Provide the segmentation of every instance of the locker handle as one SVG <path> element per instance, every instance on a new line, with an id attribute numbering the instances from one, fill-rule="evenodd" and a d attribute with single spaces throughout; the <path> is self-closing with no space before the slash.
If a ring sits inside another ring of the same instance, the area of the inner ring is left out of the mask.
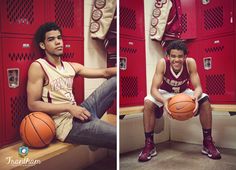
<path id="1" fill-rule="evenodd" d="M 127 70 L 127 57 L 120 57 L 120 70 Z"/>
<path id="2" fill-rule="evenodd" d="M 23 43 L 22 47 L 25 48 L 30 48 L 30 44 L 26 43 Z"/>
<path id="3" fill-rule="evenodd" d="M 72 46 L 70 44 L 66 44 L 65 47 L 66 48 L 70 48 Z"/>

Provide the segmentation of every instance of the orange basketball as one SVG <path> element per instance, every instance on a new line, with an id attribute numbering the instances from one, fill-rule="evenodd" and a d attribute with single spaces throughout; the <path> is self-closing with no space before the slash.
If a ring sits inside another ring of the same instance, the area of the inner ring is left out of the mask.
<path id="1" fill-rule="evenodd" d="M 32 112 L 23 119 L 20 126 L 20 134 L 22 139 L 24 143 L 30 147 L 39 148 L 45 147 L 46 146 L 50 144 L 55 135 L 55 126 L 54 122 L 49 115 L 46 114 L 41 112 Z"/>
<path id="2" fill-rule="evenodd" d="M 170 99 L 168 104 L 168 108 L 171 113 L 172 117 L 177 120 L 183 121 L 188 119 L 194 116 L 193 111 L 195 107 L 195 102 L 190 96 L 186 94 L 181 93 L 176 95 Z"/>

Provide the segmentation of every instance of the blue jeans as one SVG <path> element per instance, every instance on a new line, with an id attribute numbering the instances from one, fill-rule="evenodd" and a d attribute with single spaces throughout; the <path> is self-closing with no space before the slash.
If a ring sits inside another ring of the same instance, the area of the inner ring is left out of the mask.
<path id="1" fill-rule="evenodd" d="M 78 119 L 74 117 L 73 120 L 73 126 L 66 139 L 65 138 L 65 142 L 89 145 L 93 145 L 112 149 L 116 149 L 116 127 L 109 124 L 100 119 L 113 103 L 113 102 L 116 97 L 116 77 L 112 77 L 106 81 L 101 85 L 86 99 L 81 104 L 81 106 L 86 108 L 91 114 L 91 118 L 88 122 L 83 122 Z"/>

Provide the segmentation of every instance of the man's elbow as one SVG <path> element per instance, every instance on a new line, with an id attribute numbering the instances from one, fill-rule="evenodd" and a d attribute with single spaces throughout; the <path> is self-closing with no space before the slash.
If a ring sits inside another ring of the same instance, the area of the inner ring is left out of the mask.
<path id="1" fill-rule="evenodd" d="M 29 102 L 27 104 L 29 111 L 31 111 L 31 112 L 36 110 L 35 107 L 35 105 L 33 103 Z"/>

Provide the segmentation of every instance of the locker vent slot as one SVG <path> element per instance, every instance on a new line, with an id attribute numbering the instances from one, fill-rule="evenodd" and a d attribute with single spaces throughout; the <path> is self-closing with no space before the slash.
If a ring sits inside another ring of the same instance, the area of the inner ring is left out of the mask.
<path id="1" fill-rule="evenodd" d="M 33 23 L 35 18 L 34 17 L 34 9 L 33 0 L 7 0 L 7 18 L 9 19 L 10 23 L 23 24 L 28 25 Z"/>
<path id="2" fill-rule="evenodd" d="M 210 9 L 206 9 L 204 12 L 204 26 L 205 30 L 212 30 L 222 27 L 224 22 L 223 15 L 223 6 L 219 6 L 219 7 L 212 8 Z"/>
<path id="3" fill-rule="evenodd" d="M 55 19 L 56 23 L 62 27 L 63 28 L 73 28 L 74 26 L 74 0 L 56 0 L 55 3 Z"/>
<path id="4" fill-rule="evenodd" d="M 181 19 L 181 30 L 182 28 L 181 32 L 183 33 L 187 32 L 187 14 L 185 13 L 186 14 L 182 14 Z"/>
<path id="5" fill-rule="evenodd" d="M 221 52 L 224 50 L 224 46 L 220 46 L 216 47 L 210 47 L 205 49 L 205 52 L 208 53 Z"/>
<path id="6" fill-rule="evenodd" d="M 62 59 L 73 59 L 74 57 L 74 53 L 64 53 L 62 57 Z"/>
<path id="7" fill-rule="evenodd" d="M 133 97 L 137 97 L 138 95 L 138 77 L 132 76 L 134 77 L 128 76 L 126 77 L 121 77 L 121 85 L 122 97 L 126 98 Z"/>
<path id="8" fill-rule="evenodd" d="M 132 48 L 120 47 L 120 52 L 128 53 L 131 54 L 135 54 L 137 51 L 137 49 Z"/>
<path id="9" fill-rule="evenodd" d="M 206 78 L 206 93 L 210 95 L 224 95 L 225 93 L 225 75 L 223 74 L 219 74 L 217 75 L 207 75 Z"/>
<path id="10" fill-rule="evenodd" d="M 36 58 L 35 53 L 9 53 L 9 55 L 8 56 L 11 61 L 34 61 Z"/>
<path id="11" fill-rule="evenodd" d="M 126 28 L 127 29 L 136 30 L 136 13 L 134 9 L 132 9 L 124 7 L 120 7 L 120 27 Z"/>
<path id="12" fill-rule="evenodd" d="M 27 105 L 27 97 L 25 96 L 19 96 L 15 97 L 12 97 L 10 98 L 11 112 L 12 127 L 15 129 L 19 129 L 20 125 L 21 122 L 24 117 L 28 114 L 29 114 L 29 111 Z"/>

